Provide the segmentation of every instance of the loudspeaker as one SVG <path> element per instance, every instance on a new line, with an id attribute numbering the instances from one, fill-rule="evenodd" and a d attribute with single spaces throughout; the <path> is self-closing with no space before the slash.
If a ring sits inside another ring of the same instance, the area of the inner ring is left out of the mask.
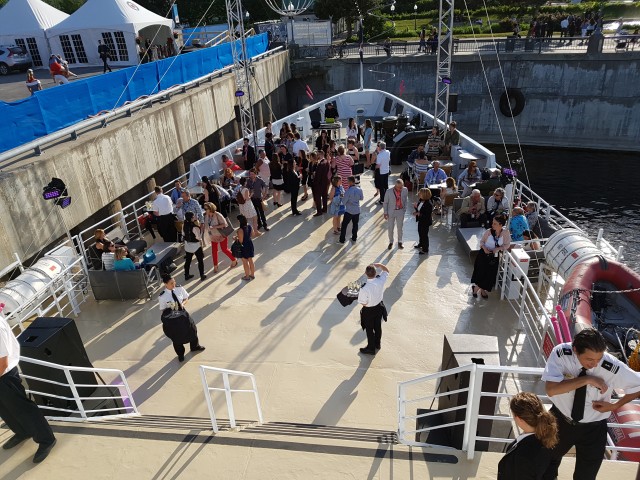
<path id="1" fill-rule="evenodd" d="M 448 110 L 449 113 L 453 113 L 457 112 L 458 94 L 456 93 L 450 93 L 449 95 Z"/>
<path id="2" fill-rule="evenodd" d="M 93 368 L 88 357 L 75 323 L 72 319 L 55 317 L 38 317 L 18 338 L 22 356 L 66 366 L 84 367 Z M 39 365 L 27 362 L 20 362 L 20 368 L 23 375 L 36 377 L 66 384 L 68 382 L 62 370 Z M 64 397 L 73 397 L 70 387 L 30 379 L 26 379 L 29 389 L 48 394 Z M 38 405 L 77 410 L 76 401 L 50 397 L 45 395 L 33 395 L 34 400 Z M 92 385 L 98 385 L 94 372 L 70 372 L 75 384 Z M 77 387 L 79 397 L 88 397 L 94 394 L 96 386 Z M 46 414 L 60 416 L 71 415 L 67 413 L 44 409 Z M 101 397 L 109 395 L 100 389 Z"/>

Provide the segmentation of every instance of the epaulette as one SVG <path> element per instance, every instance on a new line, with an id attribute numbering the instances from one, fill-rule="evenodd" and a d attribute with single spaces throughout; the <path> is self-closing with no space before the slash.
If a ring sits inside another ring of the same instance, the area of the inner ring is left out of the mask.
<path id="1" fill-rule="evenodd" d="M 619 371 L 619 366 L 615 365 L 611 362 L 607 360 L 603 360 L 601 367 L 606 370 L 610 371 L 611 373 L 615 374 Z"/>
<path id="2" fill-rule="evenodd" d="M 566 355 L 568 356 L 573 354 L 573 352 L 572 348 L 568 347 L 564 347 L 562 348 L 557 350 L 557 356 L 560 357 Z"/>

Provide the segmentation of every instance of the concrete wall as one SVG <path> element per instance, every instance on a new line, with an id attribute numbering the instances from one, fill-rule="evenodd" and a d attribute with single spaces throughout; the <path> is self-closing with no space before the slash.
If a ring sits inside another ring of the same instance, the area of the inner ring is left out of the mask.
<path id="1" fill-rule="evenodd" d="M 24 259 L 29 257 L 101 209 L 162 169 L 184 153 L 195 147 L 205 147 L 202 143 L 221 128 L 227 133 L 235 121 L 234 108 L 235 78 L 230 74 L 174 97 L 170 101 L 137 111 L 131 117 L 117 120 L 106 127 L 84 134 L 76 141 L 64 142 L 47 149 L 41 157 L 24 159 L 17 168 L 0 174 L 0 267 L 12 263 L 14 251 Z M 283 86 L 290 76 L 288 53 L 283 52 L 255 63 L 255 76 L 260 86 L 254 85 L 254 94 L 258 102 L 273 92 L 278 92 L 277 96 L 266 100 L 286 102 Z M 42 188 L 53 177 L 61 178 L 66 184 L 72 197 L 72 206 L 63 210 L 42 199 Z"/>
<path id="2" fill-rule="evenodd" d="M 500 59 L 507 88 L 520 88 L 526 99 L 525 110 L 514 119 L 521 144 L 640 151 L 640 113 L 637 100 L 640 96 L 640 52 L 625 53 L 593 55 L 579 54 L 553 54 L 501 55 Z M 499 100 L 504 88 L 495 54 L 484 53 L 482 57 L 486 78 L 477 55 L 457 55 L 454 59 L 451 92 L 459 93 L 458 112 L 454 114 L 461 130 L 482 142 L 502 143 L 497 122 L 502 128 L 507 145 L 517 143 L 512 120 L 499 112 Z M 405 100 L 432 112 L 435 84 L 435 55 L 419 55 L 415 56 L 365 59 L 365 88 L 375 88 L 399 95 L 403 82 Z M 314 92 L 330 94 L 359 87 L 359 66 L 356 58 L 313 63 L 296 61 L 292 67 L 294 80 L 289 84 L 302 85 L 300 90 L 289 97 L 299 104 L 305 102 L 304 85 L 309 84 Z"/>

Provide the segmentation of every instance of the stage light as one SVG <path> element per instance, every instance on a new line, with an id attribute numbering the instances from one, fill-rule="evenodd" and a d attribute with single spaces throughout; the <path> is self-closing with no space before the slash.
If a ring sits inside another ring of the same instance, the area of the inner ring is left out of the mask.
<path id="1" fill-rule="evenodd" d="M 452 81 L 450 77 L 445 77 L 447 76 L 443 77 L 442 76 L 441 82 L 448 85 L 452 84 Z"/>
<path id="2" fill-rule="evenodd" d="M 47 200 L 59 198 L 62 194 L 62 193 L 59 189 L 55 188 L 50 188 L 44 187 L 43 197 L 46 201 Z"/>
<path id="3" fill-rule="evenodd" d="M 55 200 L 57 205 L 63 208 L 68 207 L 71 203 L 71 198 L 68 194 L 66 184 L 60 179 L 56 178 L 52 178 L 51 182 L 43 188 L 43 198 L 46 200 Z"/>
<path id="4" fill-rule="evenodd" d="M 67 196 L 68 197 L 64 197 L 59 203 L 59 206 L 63 209 L 68 207 L 71 203 L 71 197 Z"/>
<path id="5" fill-rule="evenodd" d="M 241 90 L 237 90 L 235 93 L 236 98 L 237 97 L 241 97 L 244 96 L 244 92 Z"/>

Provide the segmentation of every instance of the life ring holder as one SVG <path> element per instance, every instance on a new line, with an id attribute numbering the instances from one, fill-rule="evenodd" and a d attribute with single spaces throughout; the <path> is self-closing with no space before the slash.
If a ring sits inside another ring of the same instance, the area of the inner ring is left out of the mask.
<path id="1" fill-rule="evenodd" d="M 526 102 L 525 97 L 521 90 L 517 88 L 507 88 L 505 92 L 503 92 L 499 100 L 499 107 L 502 114 L 507 117 L 514 117 L 520 114 L 524 109 Z M 510 108 L 511 102 L 515 102 L 515 105 Z"/>

